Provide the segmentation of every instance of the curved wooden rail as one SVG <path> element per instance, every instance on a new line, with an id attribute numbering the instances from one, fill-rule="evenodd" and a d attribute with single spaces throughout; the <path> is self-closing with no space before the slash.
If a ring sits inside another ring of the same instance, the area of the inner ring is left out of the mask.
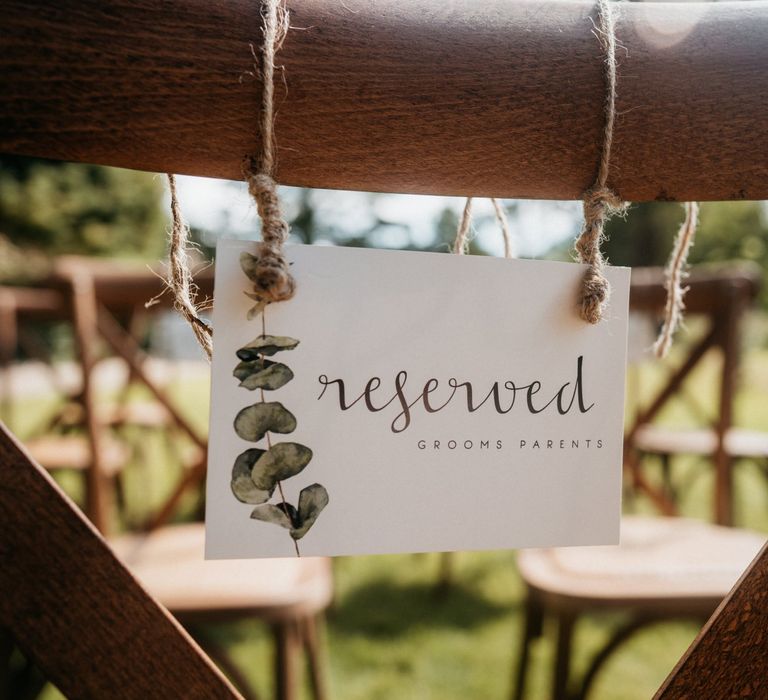
<path id="1" fill-rule="evenodd" d="M 279 179 L 286 184 L 366 190 L 577 199 L 594 178 L 601 141 L 604 96 L 603 57 L 593 29 L 594 3 L 579 1 L 488 0 L 482 3 L 448 3 L 431 0 L 289 0 L 293 27 L 278 58 L 285 65 L 285 89 L 278 89 Z M 258 79 L 254 77 L 250 44 L 261 42 L 258 0 L 168 0 L 160 4 L 138 0 L 73 0 L 56 3 L 5 0 L 0 51 L 0 151 L 216 177 L 239 178 L 241 157 L 257 148 Z M 768 199 L 768 133 L 763 124 L 768 95 L 768 1 L 722 3 L 621 3 L 617 34 L 619 39 L 618 112 L 611 183 L 628 200 Z"/>
<path id="2" fill-rule="evenodd" d="M 23 651 L 68 698 L 118 698 L 129 700 L 152 698 L 183 698 L 191 700 L 243 700 L 239 694 L 165 608 L 152 599 L 48 474 L 35 464 L 0 421 L 0 634 L 7 628 Z"/>
<path id="3" fill-rule="evenodd" d="M 753 698 L 768 697 L 768 675 L 765 670 L 768 653 L 768 546 L 767 543 L 705 625 L 654 696 L 654 700 L 679 700 L 683 698 L 697 698 L 701 700 L 719 700 L 723 698 Z"/>

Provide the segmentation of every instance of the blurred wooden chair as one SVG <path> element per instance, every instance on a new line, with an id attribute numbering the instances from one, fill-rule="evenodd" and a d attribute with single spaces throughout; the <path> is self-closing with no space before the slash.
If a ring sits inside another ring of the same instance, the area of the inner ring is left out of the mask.
<path id="1" fill-rule="evenodd" d="M 12 369 L 19 347 L 24 340 L 20 324 L 20 317 L 29 317 L 46 319 L 59 316 L 61 312 L 61 297 L 57 292 L 50 290 L 4 285 L 0 285 L 0 415 L 7 424 L 12 420 L 13 399 Z"/>
<path id="2" fill-rule="evenodd" d="M 305 650 L 310 672 L 309 677 L 317 700 L 328 698 L 318 631 L 323 612 L 332 600 L 333 587 L 329 560 L 323 559 L 224 561 L 204 561 L 204 524 L 167 525 L 184 494 L 201 485 L 205 475 L 207 442 L 179 411 L 147 368 L 147 359 L 124 316 L 163 291 L 162 283 L 154 273 L 129 269 L 122 271 L 110 266 L 70 259 L 59 265 L 58 274 L 72 295 L 76 331 L 84 373 L 93 368 L 92 347 L 101 338 L 125 363 L 129 371 L 154 397 L 153 407 L 161 409 L 174 428 L 198 447 L 197 456 L 159 510 L 145 522 L 142 533 L 125 535 L 109 540 L 120 558 L 158 600 L 163 603 L 198 640 L 206 651 L 227 671 L 246 696 L 251 694 L 247 681 L 222 648 L 205 631 L 205 624 L 235 620 L 258 619 L 272 626 L 274 636 L 276 696 L 279 700 L 294 700 L 298 690 L 296 672 L 300 650 Z M 211 293 L 212 275 L 196 278 L 203 294 Z M 98 414 L 90 386 L 91 403 L 86 402 L 86 413 Z M 159 296 L 162 304 L 171 301 Z"/>
<path id="3" fill-rule="evenodd" d="M 64 394 L 58 409 L 44 420 L 26 445 L 37 461 L 51 471 L 75 470 L 84 476 L 85 513 L 102 532 L 107 532 L 114 519 L 113 494 L 121 495 L 119 476 L 132 454 L 123 431 L 126 427 L 159 430 L 185 438 L 191 448 L 179 452 L 179 463 L 199 479 L 204 470 L 206 441 L 180 413 L 155 377 L 148 371 L 146 358 L 137 339 L 138 323 L 145 314 L 145 303 L 163 293 L 164 284 L 157 274 L 141 265 L 83 258 L 70 257 L 58 259 L 53 272 L 40 288 L 0 288 L 0 360 L 5 369 L 14 357 L 23 321 L 57 321 L 72 324 L 82 384 L 75 394 Z M 109 404 L 97 400 L 95 387 L 100 344 L 108 346 L 125 368 L 126 382 L 116 401 Z M 151 395 L 151 400 L 131 401 L 127 387 L 140 383 Z M 212 291 L 212 277 L 210 273 L 198 280 L 205 294 Z M 168 308 L 172 301 L 160 295 L 154 309 Z"/>
<path id="4" fill-rule="evenodd" d="M 207 652 L 229 675 L 246 697 L 250 697 L 248 682 L 222 649 L 205 633 L 204 624 L 256 618 L 270 625 L 274 636 L 276 696 L 279 700 L 294 700 L 298 694 L 297 672 L 301 649 L 305 650 L 311 684 L 316 700 L 326 700 L 328 693 L 320 634 L 323 612 L 330 604 L 333 593 L 330 559 L 320 558 L 204 561 L 204 525 L 192 524 L 165 526 L 145 534 L 131 534 L 111 539 L 110 544 L 117 555 L 145 586 L 185 627 Z"/>
<path id="5" fill-rule="evenodd" d="M 542 634 L 544 618 L 558 622 L 551 697 L 555 700 L 580 700 L 585 698 L 598 672 L 615 651 L 637 631 L 651 624 L 678 618 L 693 618 L 703 622 L 711 615 L 764 544 L 765 535 L 679 518 L 654 518 L 627 516 L 622 521 L 621 545 L 617 546 L 539 549 L 520 550 L 517 564 L 527 588 L 526 614 L 520 656 L 512 691 L 513 700 L 524 698 L 531 643 Z M 584 676 L 574 689 L 570 671 L 574 631 L 580 616 L 598 611 L 621 611 L 629 614 L 629 619 L 616 630 L 608 642 L 596 655 Z"/>
<path id="6" fill-rule="evenodd" d="M 15 409 L 11 384 L 12 366 L 19 346 L 23 343 L 25 324 L 70 321 L 71 315 L 66 295 L 63 290 L 45 286 L 40 288 L 0 287 L 0 362 L 3 378 L 3 414 L 8 420 Z M 61 403 L 52 415 L 39 415 L 38 420 L 39 425 L 26 445 L 34 459 L 50 471 L 73 471 L 83 475 L 86 486 L 85 490 L 87 502 L 93 475 L 94 451 L 90 434 L 78 429 L 82 425 L 83 408 L 77 401 L 78 397 L 70 397 L 57 386 L 54 390 Z M 115 481 L 126 462 L 128 452 L 119 441 L 107 436 L 100 443 L 99 467 L 105 480 Z M 43 351 L 41 359 L 56 385 L 56 372 L 52 369 L 50 352 Z"/>
<path id="7" fill-rule="evenodd" d="M 275 645 L 276 696 L 281 700 L 293 700 L 297 694 L 297 669 L 302 649 L 306 652 L 311 683 L 317 700 L 327 699 L 327 682 L 320 641 L 322 614 L 331 601 L 333 587 L 329 560 L 306 558 L 292 560 L 204 561 L 204 526 L 200 523 L 167 526 L 184 494 L 201 485 L 205 472 L 207 442 L 180 413 L 148 366 L 148 360 L 137 339 L 137 330 L 131 322 L 135 312 L 164 289 L 162 281 L 148 269 L 69 257 L 60 261 L 47 284 L 54 315 L 73 324 L 83 385 L 74 402 L 65 405 L 63 422 L 80 429 L 43 435 L 26 446 L 46 467 L 79 468 L 86 477 L 86 513 L 102 532 L 110 532 L 115 476 L 126 459 L 125 450 L 118 449 L 114 428 L 160 424 L 197 447 L 194 458 L 170 496 L 143 526 L 143 533 L 122 535 L 108 540 L 121 559 L 155 596 L 185 625 L 247 695 L 249 688 L 243 674 L 205 630 L 206 624 L 242 619 L 260 619 L 272 627 Z M 129 377 L 148 390 L 154 401 L 135 403 L 124 399 L 123 391 L 116 404 L 97 401 L 95 382 L 99 344 L 104 344 L 122 360 Z M 211 292 L 212 274 L 197 280 L 204 294 Z M 157 308 L 167 307 L 171 300 L 160 296 Z"/>
<path id="8" fill-rule="evenodd" d="M 734 401 L 737 385 L 743 315 L 755 298 L 759 289 L 760 271 L 752 266 L 740 264 L 712 270 L 694 270 L 687 282 L 686 313 L 689 318 L 696 316 L 706 319 L 706 329 L 702 337 L 689 348 L 683 362 L 670 375 L 648 405 L 639 410 L 625 435 L 624 462 L 632 477 L 633 483 L 647 493 L 667 515 L 675 511 L 676 492 L 671 476 L 671 462 L 676 455 L 696 455 L 713 463 L 715 475 L 713 517 L 715 522 L 724 525 L 733 524 L 733 466 L 740 459 L 764 461 L 768 458 L 768 434 L 733 427 Z M 700 416 L 702 426 L 693 430 L 659 426 L 654 420 L 673 397 L 685 397 L 685 384 L 704 357 L 712 353 L 720 355 L 720 367 L 716 414 L 712 417 Z M 631 308 L 635 311 L 658 315 L 665 305 L 664 277 L 660 270 L 633 270 L 630 300 Z M 663 492 L 651 489 L 643 473 L 646 456 L 656 455 L 662 464 Z"/>
<path id="9" fill-rule="evenodd" d="M 732 524 L 732 466 L 740 459 L 768 461 L 768 434 L 733 427 L 733 404 L 736 387 L 742 319 L 758 292 L 761 276 L 760 270 L 752 265 L 740 263 L 711 270 L 694 269 L 686 282 L 688 289 L 685 299 L 687 316 L 704 316 L 707 327 L 703 338 L 695 343 L 678 369 L 674 370 L 647 407 L 638 408 L 625 434 L 624 465 L 630 476 L 631 486 L 648 497 L 666 515 L 676 514 L 676 493 L 671 480 L 671 460 L 676 455 L 689 454 L 712 460 L 715 466 L 714 520 L 720 524 Z M 685 381 L 708 352 L 719 353 L 722 358 L 718 401 L 719 413 L 705 428 L 693 430 L 669 429 L 652 422 L 673 397 L 679 395 Z M 630 309 L 633 315 L 649 322 L 650 334 L 638 334 L 635 342 L 646 343 L 644 348 L 629 348 L 635 361 L 649 354 L 658 320 L 663 312 L 666 299 L 664 270 L 657 268 L 633 269 L 630 293 Z M 441 553 L 436 591 L 443 591 L 452 584 L 454 553 Z M 664 489 L 657 488 L 644 472 L 644 457 L 657 455 L 662 463 Z M 638 384 L 637 366 L 629 369 L 628 383 Z"/>

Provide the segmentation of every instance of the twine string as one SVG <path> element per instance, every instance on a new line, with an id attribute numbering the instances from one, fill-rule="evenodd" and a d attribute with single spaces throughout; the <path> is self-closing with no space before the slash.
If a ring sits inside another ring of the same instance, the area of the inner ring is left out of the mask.
<path id="1" fill-rule="evenodd" d="M 275 119 L 274 94 L 275 55 L 282 45 L 289 27 L 289 15 L 280 0 L 265 0 L 262 5 L 263 33 L 260 65 L 255 66 L 255 71 L 261 75 L 262 85 L 260 124 L 261 144 L 260 157 L 249 156 L 244 160 L 243 169 L 249 192 L 256 204 L 261 224 L 262 241 L 257 247 L 255 256 L 257 261 L 249 276 L 254 285 L 254 296 L 266 303 L 288 300 L 295 294 L 295 280 L 291 274 L 283 250 L 284 245 L 289 236 L 290 228 L 283 215 L 274 174 L 276 159 L 274 124 Z"/>
<path id="2" fill-rule="evenodd" d="M 266 304 L 291 298 L 295 291 L 295 284 L 283 252 L 283 246 L 289 235 L 289 226 L 283 215 L 276 182 L 273 177 L 276 161 L 274 126 L 274 90 L 275 56 L 286 36 L 289 24 L 288 13 L 279 0 L 264 0 L 261 11 L 263 20 L 263 38 L 260 64 L 254 67 L 262 79 L 260 131 L 262 143 L 260 157 L 246 157 L 243 170 L 250 194 L 255 201 L 261 222 L 262 242 L 256 246 L 256 263 L 249 271 L 249 276 L 254 285 L 254 297 Z M 174 174 L 168 174 L 171 203 L 172 225 L 170 236 L 168 273 L 165 282 L 173 297 L 175 307 L 191 327 L 198 342 L 210 361 L 212 353 L 212 328 L 200 315 L 200 306 L 195 302 L 196 293 L 189 267 L 188 253 L 189 229 L 183 219 L 177 193 Z"/>
<path id="3" fill-rule="evenodd" d="M 469 241 L 469 233 L 471 228 L 472 218 L 472 213 L 473 197 L 467 197 L 458 225 L 455 239 L 453 249 L 454 254 L 462 255 L 468 253 Z"/>
<path id="4" fill-rule="evenodd" d="M 606 261 L 601 252 L 601 245 L 605 235 L 604 230 L 606 221 L 616 213 L 623 213 L 627 206 L 608 185 L 616 112 L 616 90 L 617 82 L 615 17 L 610 0 L 597 0 L 598 25 L 594 32 L 605 52 L 604 69 L 606 88 L 603 139 L 597 176 L 594 183 L 584 194 L 584 223 L 575 244 L 577 259 L 588 266 L 582 282 L 580 305 L 580 315 L 586 321 L 593 324 L 600 322 L 610 295 L 610 285 L 604 274 Z"/>
<path id="5" fill-rule="evenodd" d="M 468 197 L 458 223 L 456 235 L 453 246 L 453 253 L 460 255 L 468 253 L 472 219 L 473 197 Z M 495 198 L 490 198 L 493 207 L 496 220 L 503 237 L 504 245 L 504 258 L 514 258 L 513 249 L 512 236 L 507 216 L 499 200 Z"/>
<path id="6" fill-rule="evenodd" d="M 176 310 L 190 325 L 198 342 L 210 362 L 212 354 L 212 328 L 200 315 L 201 306 L 196 302 L 197 290 L 190 271 L 188 253 L 189 229 L 183 218 L 178 198 L 174 174 L 167 174 L 170 193 L 172 221 L 172 226 L 169 238 L 169 259 L 168 272 L 165 282 L 172 295 Z"/>
<path id="7" fill-rule="evenodd" d="M 654 351 L 657 357 L 661 359 L 666 356 L 671 346 L 673 337 L 682 320 L 684 311 L 684 296 L 687 288 L 682 287 L 682 283 L 687 275 L 686 269 L 688 254 L 693 242 L 698 221 L 699 211 L 699 204 L 695 202 L 688 202 L 684 204 L 685 210 L 685 218 L 678 232 L 666 272 L 666 301 L 663 325 L 654 346 Z"/>
<path id="8" fill-rule="evenodd" d="M 504 245 L 504 257 L 508 259 L 515 257 L 511 231 L 509 225 L 508 219 L 504 209 L 497 198 L 490 198 L 492 203 L 497 221 L 502 234 Z"/>

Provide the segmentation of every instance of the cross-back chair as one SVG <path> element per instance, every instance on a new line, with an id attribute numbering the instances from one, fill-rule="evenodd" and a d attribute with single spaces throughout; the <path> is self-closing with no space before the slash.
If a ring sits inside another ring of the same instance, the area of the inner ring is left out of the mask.
<path id="1" fill-rule="evenodd" d="M 10 364 L 23 329 L 30 323 L 55 321 L 68 324 L 73 332 L 80 386 L 73 393 L 67 389 L 57 391 L 59 404 L 52 415 L 46 415 L 25 443 L 35 459 L 52 471 L 74 470 L 83 476 L 85 512 L 103 533 L 114 527 L 113 487 L 122 485 L 119 476 L 131 456 L 130 446 L 121 436 L 127 427 L 159 430 L 169 436 L 184 437 L 192 446 L 176 455 L 178 461 L 196 474 L 204 473 L 206 441 L 172 402 L 155 372 L 150 372 L 136 334 L 136 320 L 144 313 L 144 303 L 164 291 L 159 276 L 140 265 L 71 257 L 58 260 L 51 275 L 37 288 L 0 288 L 0 305 L 2 325 L 2 359 L 6 386 L 10 380 Z M 127 381 L 115 400 L 104 401 L 97 386 L 100 345 L 106 345 L 117 357 Z M 152 400 L 130 401 L 129 388 L 139 383 L 151 392 Z M 6 413 L 13 407 L 7 385 L 4 390 Z M 161 297 L 153 309 L 168 308 L 169 300 Z M 212 285 L 210 275 L 200 281 L 209 292 Z M 50 364 L 52 359 L 49 354 L 40 358 Z M 122 499 L 122 489 L 116 492 Z"/>
<path id="2" fill-rule="evenodd" d="M 303 649 L 308 663 L 311 685 L 318 700 L 328 697 L 322 643 L 322 613 L 332 599 L 332 580 L 329 562 L 325 559 L 234 561 L 204 561 L 204 525 L 198 522 L 169 526 L 183 494 L 200 484 L 205 474 L 206 440 L 179 410 L 147 366 L 148 359 L 131 330 L 130 318 L 135 308 L 163 291 L 162 281 L 152 272 L 79 259 L 68 259 L 58 263 L 55 274 L 48 282 L 73 325 L 83 380 L 79 402 L 90 452 L 87 472 L 87 512 L 103 531 L 111 531 L 111 484 L 106 466 L 108 421 L 94 382 L 97 360 L 95 349 L 101 340 L 127 365 L 128 373 L 149 391 L 155 403 L 139 405 L 160 408 L 178 432 L 198 446 L 198 459 L 183 473 L 172 493 L 143 526 L 140 531 L 107 538 L 114 551 L 146 587 L 187 628 L 237 684 L 246 697 L 253 695 L 245 676 L 206 630 L 207 624 L 255 618 L 271 625 L 275 652 L 275 695 L 282 700 L 293 700 L 298 692 L 298 663 Z M 210 293 L 212 279 L 209 273 L 196 281 L 203 294 Z M 120 404 L 119 420 L 130 420 L 131 403 Z"/>
<path id="3" fill-rule="evenodd" d="M 622 518 L 620 546 L 610 547 L 523 549 L 518 556 L 518 566 L 527 591 L 521 653 L 513 683 L 512 698 L 523 700 L 532 644 L 542 633 L 545 618 L 556 622 L 555 654 L 552 675 L 552 697 L 556 700 L 574 700 L 586 697 L 598 673 L 615 652 L 639 630 L 653 624 L 677 618 L 692 618 L 702 623 L 711 615 L 767 538 L 762 534 L 674 517 L 655 518 L 631 516 Z M 661 446 L 675 434 L 651 423 L 706 354 L 717 351 L 721 357 L 718 415 L 710 429 L 710 452 L 717 474 L 715 500 L 718 520 L 731 513 L 731 461 L 742 453 L 722 449 L 731 434 L 742 316 L 758 290 L 755 269 L 738 266 L 714 271 L 692 273 L 686 298 L 688 314 L 705 316 L 705 334 L 687 350 L 687 355 L 646 407 L 638 409 L 625 434 L 624 464 L 632 485 L 644 493 L 668 515 L 677 512 L 669 489 L 658 490 L 644 472 L 640 456 L 639 437 L 646 435 L 643 449 L 651 449 L 653 435 Z M 602 611 L 622 611 L 629 616 L 595 655 L 582 678 L 574 679 L 570 665 L 576 625 L 584 615 Z M 630 298 L 630 309 L 657 317 L 664 308 L 664 278 L 662 270 L 633 270 Z"/>
<path id="4" fill-rule="evenodd" d="M 641 488 L 666 514 L 676 513 L 675 494 L 670 473 L 672 459 L 678 455 L 696 455 L 711 463 L 714 471 L 713 521 L 725 525 L 733 524 L 733 467 L 741 459 L 768 460 L 768 433 L 734 427 L 734 401 L 737 390 L 744 316 L 760 289 L 760 271 L 750 264 L 735 264 L 712 269 L 694 270 L 687 282 L 685 301 L 687 319 L 701 318 L 704 322 L 704 334 L 685 349 L 683 358 L 646 406 L 640 408 L 626 431 L 624 449 L 624 463 L 634 486 Z M 701 426 L 693 429 L 671 428 L 659 425 L 655 420 L 672 399 L 680 397 L 693 373 L 705 357 L 715 354 L 719 363 L 716 410 L 711 417 L 704 416 Z M 634 311 L 658 316 L 663 308 L 665 295 L 661 270 L 652 269 L 633 270 L 630 303 Z M 658 455 L 663 467 L 664 487 L 661 491 L 651 488 L 644 472 L 645 456 Z"/>

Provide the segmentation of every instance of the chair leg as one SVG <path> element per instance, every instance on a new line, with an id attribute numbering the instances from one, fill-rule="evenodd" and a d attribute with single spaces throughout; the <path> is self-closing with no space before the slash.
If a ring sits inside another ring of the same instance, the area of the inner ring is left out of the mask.
<path id="1" fill-rule="evenodd" d="M 613 653 L 638 631 L 648 625 L 658 621 L 654 618 L 639 617 L 631 620 L 617 629 L 604 647 L 595 656 L 581 682 L 580 687 L 574 696 L 574 700 L 584 700 L 598 672 Z"/>
<path id="2" fill-rule="evenodd" d="M 532 598 L 529 594 L 526 604 L 524 628 L 520 656 L 511 696 L 513 700 L 521 700 L 524 696 L 527 673 L 530 655 L 530 646 L 532 641 L 540 636 L 542 631 L 543 617 L 543 611 L 539 603 Z"/>
<path id="3" fill-rule="evenodd" d="M 299 639 L 297 623 L 295 620 L 287 620 L 275 624 L 273 628 L 275 640 L 275 660 L 276 700 L 294 700 L 297 696 L 297 680 L 296 675 L 297 665 L 296 661 L 299 648 Z"/>
<path id="4" fill-rule="evenodd" d="M 307 616 L 302 622 L 303 640 L 308 662 L 310 682 L 315 700 L 325 700 L 329 697 L 326 670 L 326 660 L 323 651 L 321 638 L 322 624 L 322 616 Z"/>
<path id="5" fill-rule="evenodd" d="M 554 700 L 568 700 L 568 682 L 571 656 L 572 636 L 575 619 L 572 613 L 561 613 L 558 618 L 558 630 L 553 682 L 553 696 Z"/>
<path id="6" fill-rule="evenodd" d="M 663 453 L 659 455 L 661 467 L 662 479 L 664 493 L 671 502 L 676 503 L 677 501 L 677 495 L 672 481 L 671 468 L 671 455 L 668 453 Z"/>
<path id="7" fill-rule="evenodd" d="M 729 526 L 733 526 L 732 479 L 732 465 L 730 457 L 723 448 L 718 448 L 714 456 L 715 470 L 715 487 L 714 502 L 715 522 L 720 525 Z"/>

